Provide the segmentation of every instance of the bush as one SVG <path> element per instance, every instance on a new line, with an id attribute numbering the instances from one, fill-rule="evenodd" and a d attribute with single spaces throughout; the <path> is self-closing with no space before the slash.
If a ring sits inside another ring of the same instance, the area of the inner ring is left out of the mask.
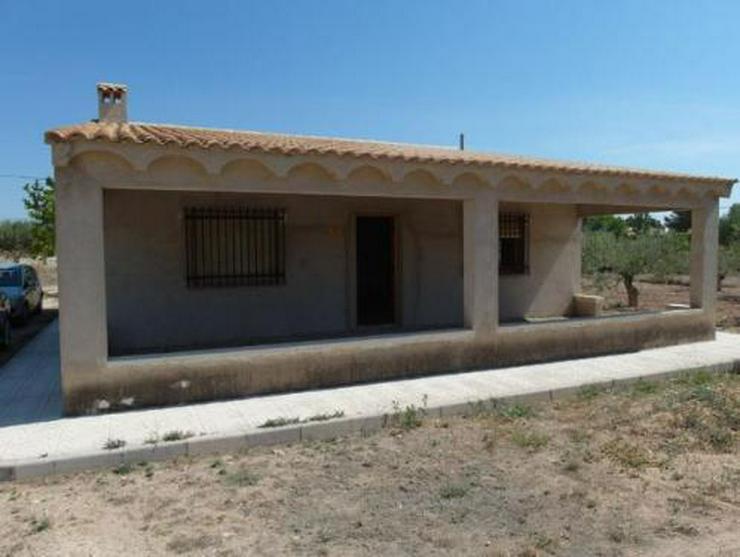
<path id="1" fill-rule="evenodd" d="M 32 247 L 32 225 L 29 221 L 19 220 L 5 220 L 0 222 L 0 252 L 11 254 L 17 256 L 30 254 Z"/>

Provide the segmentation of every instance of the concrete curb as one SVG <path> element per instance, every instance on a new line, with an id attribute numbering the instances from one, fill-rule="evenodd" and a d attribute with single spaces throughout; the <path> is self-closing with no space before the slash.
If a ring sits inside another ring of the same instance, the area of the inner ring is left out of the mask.
<path id="1" fill-rule="evenodd" d="M 358 433 L 366 437 L 389 425 L 392 413 L 379 414 L 341 418 L 320 422 L 289 425 L 270 429 L 254 429 L 244 432 L 221 435 L 205 435 L 175 442 L 136 446 L 108 451 L 103 449 L 92 452 L 77 454 L 67 454 L 56 458 L 19 460 L 0 463 L 0 481 L 25 480 L 55 474 L 64 474 L 96 469 L 111 468 L 125 464 L 161 461 L 179 457 L 234 452 L 253 447 L 327 440 Z M 436 418 L 471 415 L 490 409 L 502 404 L 550 402 L 574 397 L 586 387 L 621 389 L 640 381 L 660 381 L 701 371 L 713 373 L 740 373 L 740 359 L 717 364 L 690 367 L 622 379 L 586 381 L 576 386 L 530 392 L 486 400 L 478 399 L 423 408 L 426 416 Z"/>

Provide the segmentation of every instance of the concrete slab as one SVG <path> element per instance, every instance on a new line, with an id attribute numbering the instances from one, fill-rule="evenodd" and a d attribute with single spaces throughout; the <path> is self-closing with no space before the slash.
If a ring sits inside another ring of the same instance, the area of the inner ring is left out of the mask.
<path id="1" fill-rule="evenodd" d="M 59 368 L 58 321 L 54 320 L 9 361 L 0 368 L 0 427 L 17 424 L 58 419 L 62 417 L 62 400 Z"/>
<path id="2" fill-rule="evenodd" d="M 472 413 L 478 405 L 517 400 L 548 400 L 571 395 L 590 385 L 610 385 L 642 379 L 658 380 L 676 374 L 704 369 L 714 372 L 740 371 L 740 336 L 718 332 L 717 340 L 617 355 L 352 386 L 157 409 L 20 424 L 16 420 L 52 419 L 56 416 L 49 407 L 38 411 L 40 399 L 22 409 L 5 411 L 7 427 L 0 427 L 0 479 L 17 479 L 148 460 L 159 460 L 183 455 L 225 452 L 252 446 L 325 439 L 355 432 L 365 435 L 379 429 L 394 412 L 407 406 L 426 407 L 430 416 Z M 52 382 L 44 397 L 55 389 L 53 374 L 58 358 L 48 346 L 57 340 L 55 324 L 33 341 L 46 358 L 22 353 L 20 363 L 33 367 L 25 371 Z M 22 386 L 20 365 L 0 372 L 0 390 L 5 384 L 17 395 Z M 276 428 L 260 427 L 269 419 L 298 418 L 300 422 Z M 190 433 L 193 437 L 169 443 L 160 438 L 171 430 Z M 123 439 L 127 444 L 121 449 L 110 451 L 103 448 L 108 439 Z M 324 421 L 311 421 L 317 414 L 330 414 L 337 411 L 345 413 L 341 418 Z"/>

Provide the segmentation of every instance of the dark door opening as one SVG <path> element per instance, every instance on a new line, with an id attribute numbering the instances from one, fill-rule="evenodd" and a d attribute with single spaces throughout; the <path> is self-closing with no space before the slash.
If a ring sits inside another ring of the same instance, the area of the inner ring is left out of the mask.
<path id="1" fill-rule="evenodd" d="M 395 322 L 395 260 L 394 221 L 393 217 L 357 217 L 356 225 L 357 323 L 361 326 L 391 324 Z"/>

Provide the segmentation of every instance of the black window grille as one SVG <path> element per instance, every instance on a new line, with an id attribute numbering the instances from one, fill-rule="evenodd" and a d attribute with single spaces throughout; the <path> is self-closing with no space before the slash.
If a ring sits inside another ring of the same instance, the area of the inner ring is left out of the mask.
<path id="1" fill-rule="evenodd" d="M 208 287 L 281 285 L 285 283 L 285 210 L 276 208 L 230 207 L 193 207 L 185 209 L 186 279 L 188 288 Z"/>
<path id="2" fill-rule="evenodd" d="M 499 213 L 499 236 L 500 240 L 499 269 L 499 274 L 525 274 L 529 272 L 529 216 L 522 213 Z"/>

